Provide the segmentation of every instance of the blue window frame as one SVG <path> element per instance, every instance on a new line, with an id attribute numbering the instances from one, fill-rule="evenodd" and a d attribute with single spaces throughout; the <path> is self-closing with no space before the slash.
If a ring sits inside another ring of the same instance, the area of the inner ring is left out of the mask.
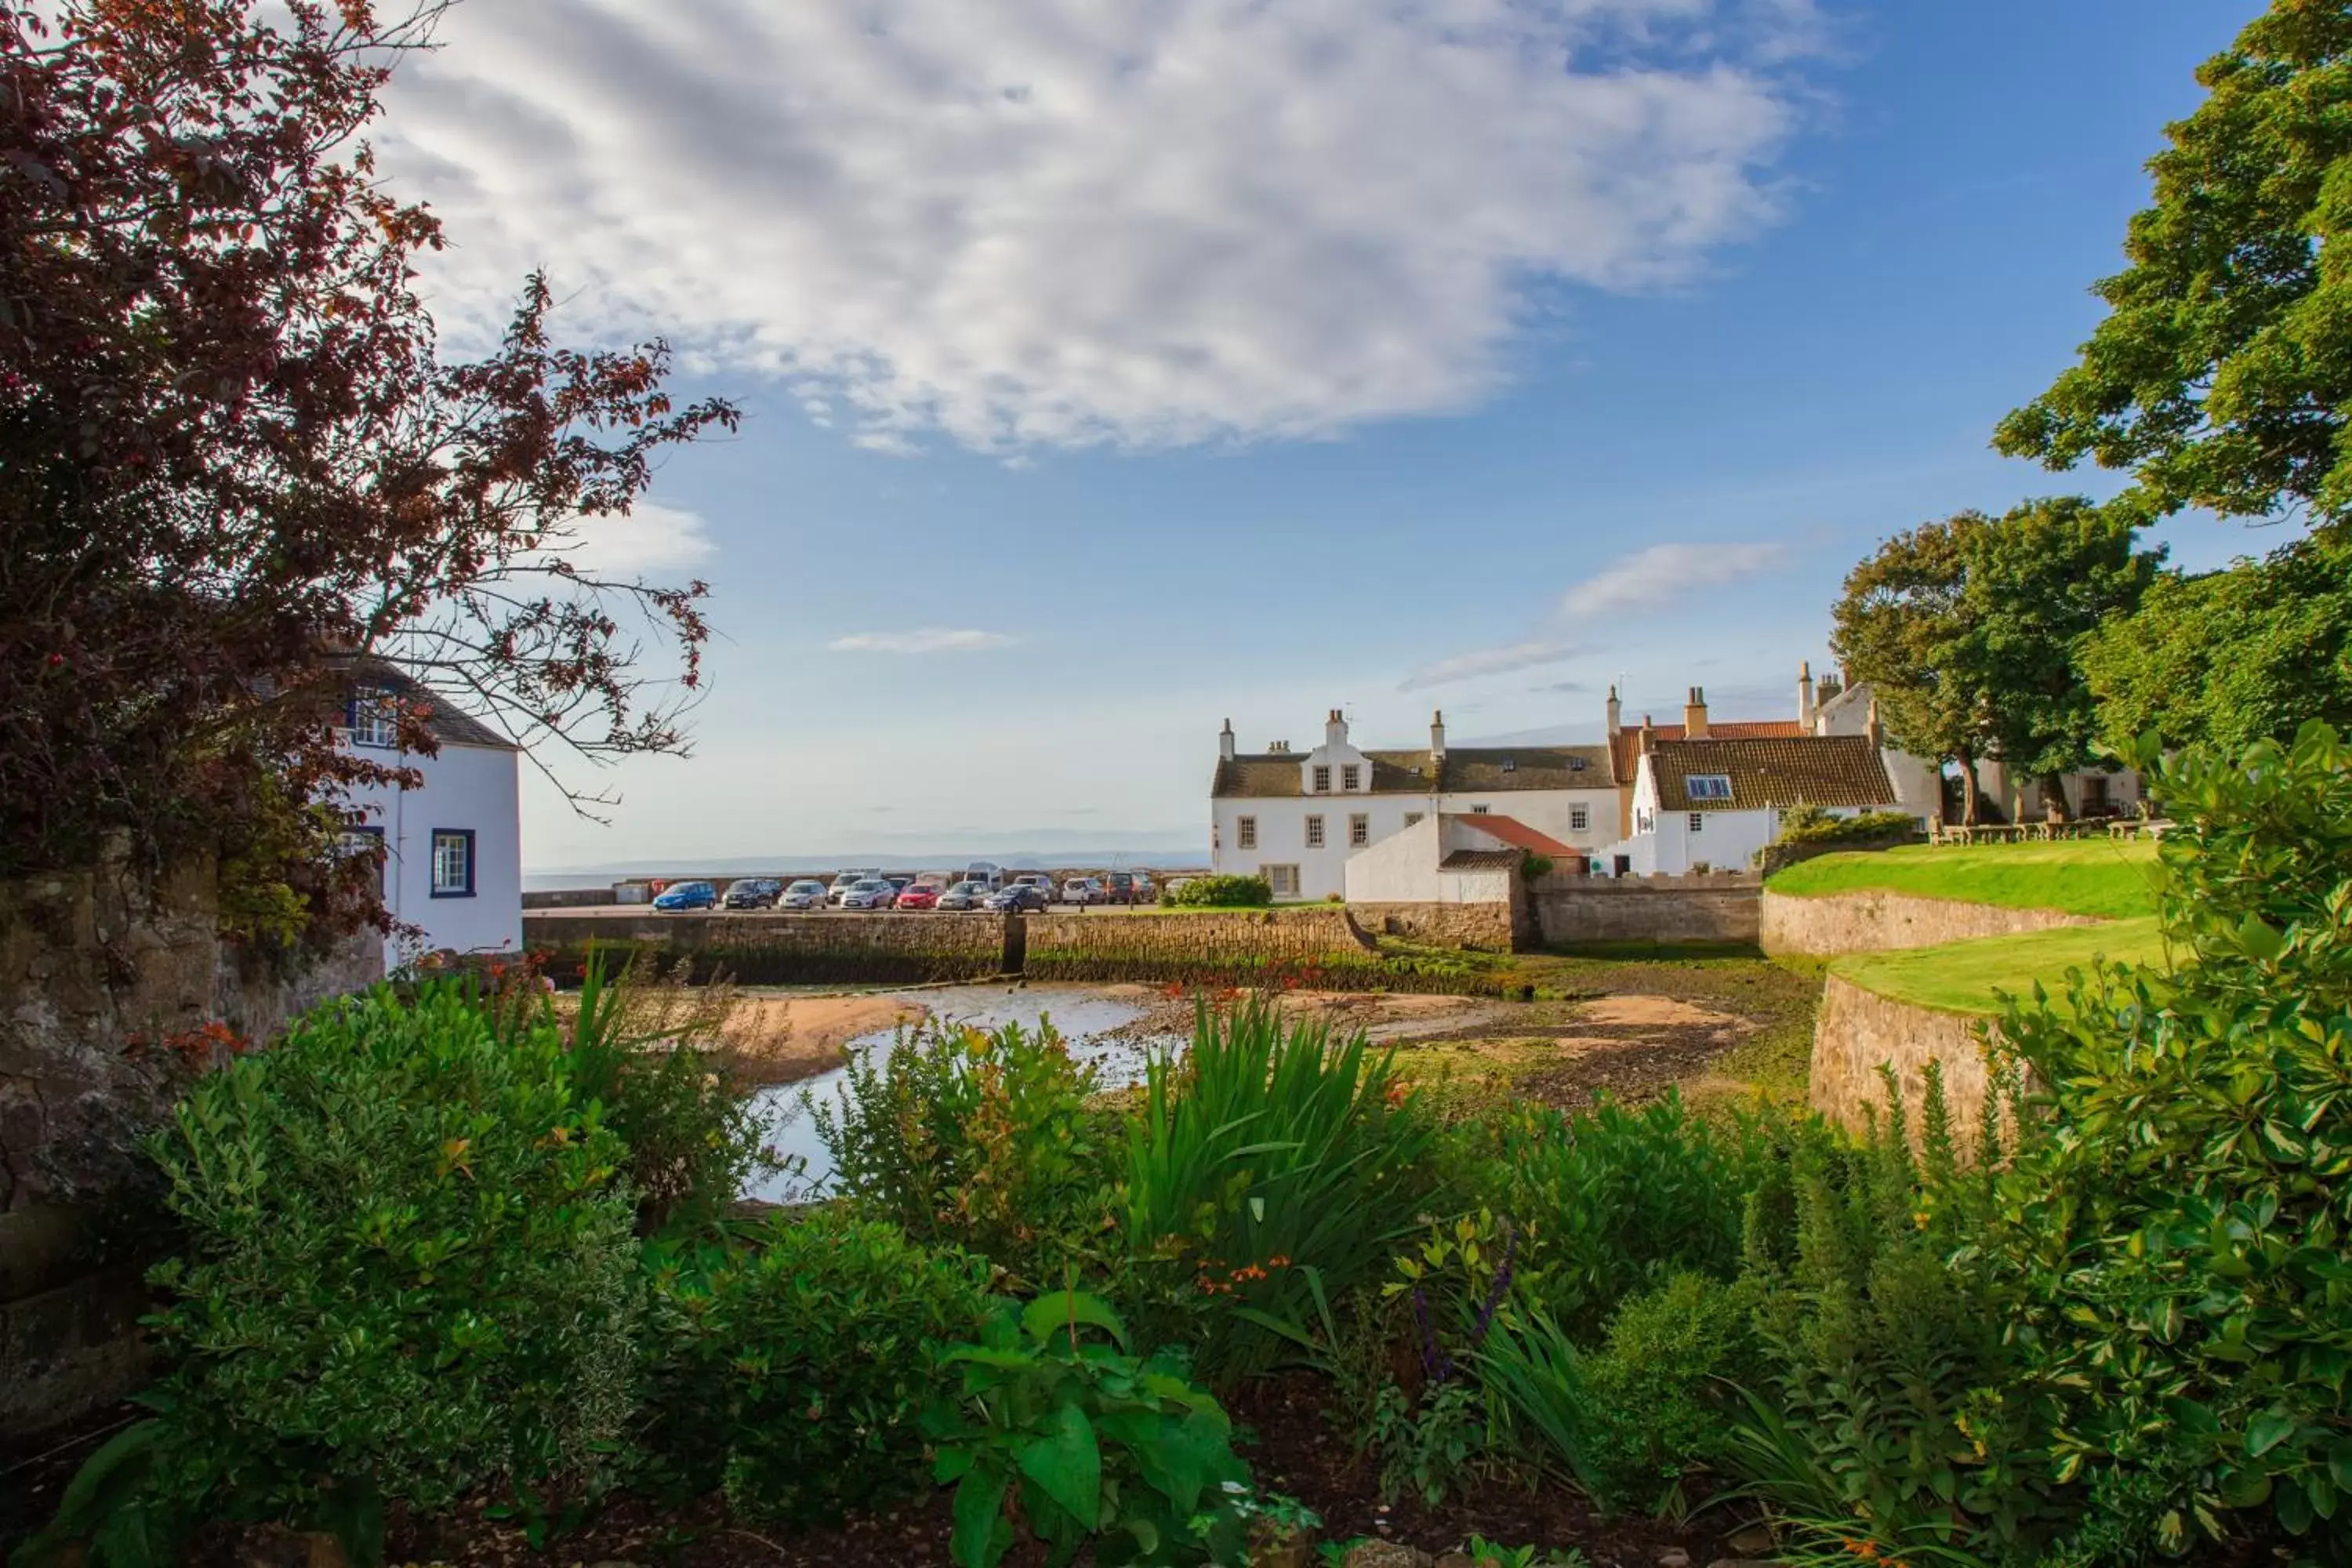
<path id="1" fill-rule="evenodd" d="M 376 860 L 379 870 L 379 896 L 388 890 L 389 867 L 384 828 L 380 826 L 353 824 L 344 827 L 341 842 L 342 852 L 349 857 L 371 857 Z"/>
<path id="2" fill-rule="evenodd" d="M 476 830 L 436 828 L 431 834 L 431 898 L 471 898 L 476 894 Z"/>

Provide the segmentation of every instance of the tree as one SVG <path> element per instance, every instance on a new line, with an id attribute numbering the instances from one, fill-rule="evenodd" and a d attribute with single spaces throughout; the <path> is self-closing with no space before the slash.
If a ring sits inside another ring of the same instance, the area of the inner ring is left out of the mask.
<path id="1" fill-rule="evenodd" d="M 2305 509 L 2317 525 L 2332 525 L 2352 510 L 2352 443 L 2346 426 L 2352 395 L 2352 11 L 2340 0 L 2277 0 L 2197 74 L 2210 96 L 2190 116 L 2166 128 L 2170 145 L 2150 161 L 2155 203 L 2129 221 L 2126 270 L 2095 285 L 2112 311 L 2047 393 L 2000 422 L 1996 447 L 2064 470 L 2087 459 L 2136 474 L 2140 503 L 2153 515 L 2200 504 L 2224 515 L 2266 518 Z"/>
<path id="2" fill-rule="evenodd" d="M 1996 520 L 1972 510 L 1899 534 L 1851 573 L 1834 611 L 1832 645 L 1853 679 L 1870 682 L 1891 740 L 1906 752 L 1958 762 L 1963 780 L 1965 821 L 1977 821 L 1976 763 L 1998 756 L 2013 776 L 2046 779 L 2087 766 L 2098 731 L 2096 703 L 2077 664 L 2081 641 L 2112 616 L 2135 606 L 2158 569 L 2162 552 L 2137 550 L 2137 517 L 2132 510 L 2071 497 L 2027 501 Z"/>
<path id="3" fill-rule="evenodd" d="M 553 741 L 588 757 L 679 747 L 678 714 L 697 682 L 703 588 L 601 577 L 574 564 L 583 520 L 628 511 L 662 449 L 736 422 L 725 402 L 671 405 L 665 345 L 584 353 L 553 344 L 546 279 L 529 279 L 502 343 L 481 363 L 446 363 L 410 279 L 418 256 L 442 244 L 437 219 L 383 190 L 363 140 L 393 60 L 425 43 L 446 0 L 380 20 L 365 0 L 193 0 L 187 4 L 0 0 L 0 148 L 7 168 L 0 235 L 0 872 L 85 860 L 107 837 L 127 832 L 154 858 L 195 847 L 296 883 L 320 864 L 338 789 L 390 774 L 332 743 L 350 658 L 378 655 L 526 743 Z M 656 688 L 636 663 L 646 626 L 677 651 L 677 683 Z M 409 748 L 433 752 L 422 710 L 401 715 Z"/>
<path id="4" fill-rule="evenodd" d="M 2102 732 L 2119 752 L 2147 732 L 2172 748 L 2205 743 L 2234 755 L 2261 739 L 2289 741 L 2307 719 L 2352 728 L 2352 551 L 2326 540 L 2304 540 L 2222 571 L 2192 576 L 2169 572 L 2159 576 L 2136 613 L 2110 621 L 2089 639 L 2081 657 L 2084 674 L 2100 706 Z"/>

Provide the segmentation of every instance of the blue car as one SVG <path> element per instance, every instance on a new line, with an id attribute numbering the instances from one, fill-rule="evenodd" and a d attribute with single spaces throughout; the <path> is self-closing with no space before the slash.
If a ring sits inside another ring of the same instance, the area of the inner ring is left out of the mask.
<path id="1" fill-rule="evenodd" d="M 713 909 L 719 900 L 715 887 L 708 881 L 692 881 L 673 885 L 656 898 L 653 906 L 656 910 L 669 911 Z"/>

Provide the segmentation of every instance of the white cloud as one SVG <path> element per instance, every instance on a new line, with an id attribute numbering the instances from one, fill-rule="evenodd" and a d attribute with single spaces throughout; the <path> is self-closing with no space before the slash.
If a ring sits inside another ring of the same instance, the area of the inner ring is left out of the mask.
<path id="1" fill-rule="evenodd" d="M 1561 605 L 1566 615 L 1587 617 L 1668 605 L 1695 590 L 1725 584 L 1775 567 L 1788 558 L 1788 546 L 1775 542 L 1753 543 L 1669 543 L 1652 546 L 1620 559 L 1598 574 L 1569 590 Z"/>
<path id="2" fill-rule="evenodd" d="M 628 514 L 581 518 L 576 524 L 576 539 L 560 549 L 563 557 L 580 570 L 623 577 L 673 573 L 699 564 L 717 552 L 703 519 L 690 511 L 640 500 Z"/>
<path id="3" fill-rule="evenodd" d="M 1017 640 L 1011 635 L 977 629 L 927 628 L 906 632 L 883 632 L 853 634 L 836 638 L 825 645 L 830 651 L 901 654 L 972 651 L 1006 647 Z"/>
<path id="4" fill-rule="evenodd" d="M 1811 0 L 499 0 L 454 9 L 441 31 L 446 49 L 403 64 L 379 139 L 386 169 L 447 218 L 454 247 L 432 263 L 427 289 L 457 335 L 496 325 L 522 271 L 546 262 L 575 321 L 606 331 L 662 331 L 708 363 L 774 372 L 802 406 L 887 452 L 934 430 L 982 448 L 1325 435 L 1370 419 L 1465 406 L 1493 391 L 1549 286 L 1649 289 L 1702 273 L 1711 252 L 1776 216 L 1771 168 L 1811 93 L 1790 62 L 1818 44 Z"/>
<path id="5" fill-rule="evenodd" d="M 1399 686 L 1399 691 L 1409 691 L 1561 662 L 1586 652 L 1583 646 L 1573 643 L 1539 639 L 1465 653 L 1432 663 L 1412 672 Z"/>

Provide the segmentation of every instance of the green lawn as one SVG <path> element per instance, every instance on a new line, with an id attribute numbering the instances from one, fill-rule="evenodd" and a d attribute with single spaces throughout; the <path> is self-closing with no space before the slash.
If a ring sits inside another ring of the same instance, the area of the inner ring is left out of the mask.
<path id="1" fill-rule="evenodd" d="M 1771 878 L 1767 886 L 1772 892 L 1808 897 L 1866 890 L 1878 890 L 2012 908 L 2045 909 L 2094 917 L 2127 919 L 2153 914 L 2154 903 L 2147 878 L 2158 847 L 2147 841 L 2117 842 L 2102 838 L 2064 842 L 1968 847 L 1914 846 L 1876 852 L 1846 852 L 1822 857 L 1795 865 Z"/>
<path id="2" fill-rule="evenodd" d="M 1996 991 L 2028 998 L 2037 979 L 2054 996 L 2060 994 L 2068 968 L 2088 969 L 2096 956 L 2136 964 L 2162 964 L 2165 954 L 2156 919 L 2148 916 L 2096 926 L 2072 927 L 1957 942 L 1939 947 L 1845 955 L 1832 962 L 1831 973 L 1890 999 L 1941 1011 L 1979 1016 L 1994 1016 L 2002 1010 Z"/>

